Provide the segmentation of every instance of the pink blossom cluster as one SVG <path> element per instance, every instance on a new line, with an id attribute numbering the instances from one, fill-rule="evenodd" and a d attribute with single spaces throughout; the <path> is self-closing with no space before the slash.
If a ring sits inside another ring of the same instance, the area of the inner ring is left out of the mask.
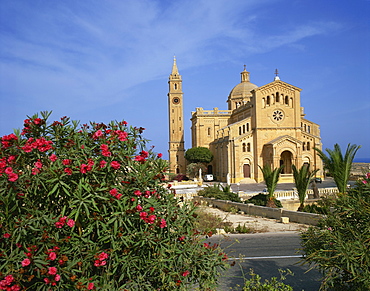
<path id="1" fill-rule="evenodd" d="M 109 150 L 109 146 L 106 144 L 102 144 L 100 147 L 103 156 L 108 157 L 112 156 L 112 154 Z"/>
<path id="2" fill-rule="evenodd" d="M 88 159 L 87 164 L 81 164 L 80 168 L 80 172 L 84 174 L 88 172 L 92 171 L 94 165 L 94 161 L 92 159 Z"/>
<path id="3" fill-rule="evenodd" d="M 60 277 L 61 278 L 59 274 L 57 274 L 58 271 L 56 267 L 50 267 L 49 266 L 47 274 L 50 276 L 44 278 L 44 282 L 53 286 L 56 286 L 57 283 L 56 282 L 60 281 Z"/>
<path id="4" fill-rule="evenodd" d="M 32 119 L 34 120 L 28 119 L 24 120 L 24 128 L 21 134 L 24 135 L 31 132 L 31 126 L 34 125 L 41 126 L 39 125 L 45 124 L 45 120 L 38 118 Z"/>
<path id="5" fill-rule="evenodd" d="M 67 216 L 61 217 L 60 217 L 58 221 L 54 223 L 57 228 L 62 228 L 65 224 L 72 228 L 75 224 L 75 221 L 72 219 L 68 219 L 68 217 Z"/>
<path id="6" fill-rule="evenodd" d="M 114 197 L 119 200 L 122 196 L 123 195 L 117 192 L 119 191 L 115 188 L 114 188 L 110 190 L 110 194 Z"/>
<path id="7" fill-rule="evenodd" d="M 22 150 L 27 153 L 31 152 L 34 149 L 36 149 L 40 151 L 41 152 L 45 152 L 53 148 L 52 147 L 53 142 L 47 140 L 43 137 L 40 138 L 35 140 L 35 139 L 31 137 L 31 138 L 28 139 L 23 147 L 21 147 Z"/>
<path id="8" fill-rule="evenodd" d="M 12 141 L 14 141 L 18 140 L 18 138 L 15 134 L 11 133 L 13 134 L 6 135 L 1 138 L 1 143 L 3 148 L 5 149 L 10 147 L 12 143 Z"/>
<path id="9" fill-rule="evenodd" d="M 94 266 L 98 267 L 106 265 L 106 259 L 108 259 L 109 255 L 107 253 L 103 252 L 102 252 L 96 256 L 97 258 L 94 262 Z"/>
<path id="10" fill-rule="evenodd" d="M 12 285 L 13 284 L 15 280 L 13 276 L 14 275 L 7 275 L 4 279 L 0 281 L 0 290 L 14 291 L 18 291 L 22 289 L 21 288 L 18 284 Z"/>
<path id="11" fill-rule="evenodd" d="M 139 190 L 135 190 L 134 193 L 134 195 L 139 197 L 142 196 L 145 198 L 148 198 L 155 195 L 156 195 L 158 199 L 159 197 L 156 192 L 156 190 L 152 191 L 147 190 L 143 192 L 142 192 Z"/>
<path id="12" fill-rule="evenodd" d="M 363 185 L 364 184 L 368 184 L 370 182 L 367 180 L 370 180 L 370 173 L 367 173 L 365 177 L 367 178 L 364 180 L 362 180 Z"/>
<path id="13" fill-rule="evenodd" d="M 139 161 L 137 162 L 143 163 L 145 162 L 149 155 L 150 154 L 146 151 L 141 151 L 139 155 L 135 156 L 134 161 Z"/>
<path id="14" fill-rule="evenodd" d="M 13 182 L 17 181 L 19 177 L 20 176 L 16 173 L 14 173 L 13 168 L 9 166 L 7 166 L 6 159 L 4 158 L 3 157 L 0 161 L 0 175 L 1 177 L 4 172 L 8 177 L 8 181 Z"/>
<path id="15" fill-rule="evenodd" d="M 149 224 L 154 224 L 154 222 L 158 221 L 158 224 L 160 228 L 165 228 L 167 225 L 166 220 L 162 218 L 159 217 L 158 220 L 156 215 L 152 214 L 149 215 L 147 212 L 143 211 L 142 211 L 139 213 L 140 219 Z M 138 210 L 142 210 L 142 209 L 141 205 L 139 205 L 135 208 Z M 154 212 L 154 208 L 152 207 L 150 207 L 150 212 Z"/>
<path id="16" fill-rule="evenodd" d="M 106 130 L 105 132 L 106 134 L 110 134 L 113 136 L 117 136 L 120 141 L 126 141 L 128 136 L 128 133 L 124 131 L 120 130 Z M 105 137 L 104 133 L 99 128 L 92 136 L 92 138 L 95 140 Z"/>

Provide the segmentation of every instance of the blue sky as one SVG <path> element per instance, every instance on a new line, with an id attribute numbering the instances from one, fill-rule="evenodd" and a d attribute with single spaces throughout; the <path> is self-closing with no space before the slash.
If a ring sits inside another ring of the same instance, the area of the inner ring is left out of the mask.
<path id="1" fill-rule="evenodd" d="M 245 63 L 251 75 L 251 82 L 261 86 L 273 81 L 275 68 L 279 70 L 281 80 L 301 88 L 301 103 L 305 108 L 306 118 L 320 125 L 324 150 L 339 142 L 344 150 L 348 143 L 363 145 L 356 158 L 370 158 L 370 20 L 370 0 L 339 1 L 305 0 L 200 0 L 169 1 L 165 0 L 76 1 L 72 0 L 56 1 L 38 0 L 32 1 L 0 0 L 0 135 L 10 134 L 14 128 L 21 128 L 25 117 L 44 110 L 53 111 L 52 121 L 66 115 L 85 123 L 89 121 L 106 122 L 125 119 L 129 124 L 146 128 L 144 135 L 157 152 L 162 152 L 167 158 L 168 142 L 167 107 L 168 77 L 171 71 L 174 54 L 183 80 L 186 149 L 190 147 L 190 116 L 196 107 L 227 109 L 226 100 L 231 89 L 240 82 L 240 74 Z"/>

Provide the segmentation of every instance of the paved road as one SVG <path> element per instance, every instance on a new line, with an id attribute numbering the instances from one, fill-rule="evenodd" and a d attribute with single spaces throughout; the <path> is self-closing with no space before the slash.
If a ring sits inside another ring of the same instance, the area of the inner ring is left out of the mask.
<path id="1" fill-rule="evenodd" d="M 234 235 L 224 238 L 221 236 L 214 236 L 206 241 L 213 243 L 219 243 L 225 250 L 231 260 L 236 262 L 235 266 L 231 267 L 224 275 L 221 280 L 219 291 L 230 290 L 238 284 L 243 285 L 243 273 L 248 278 L 249 269 L 251 268 L 264 279 L 275 277 L 280 277 L 279 273 L 279 269 L 290 269 L 294 274 L 294 276 L 288 276 L 284 282 L 294 288 L 294 290 L 317 291 L 320 286 L 320 281 L 321 275 L 316 269 L 304 274 L 310 268 L 306 265 L 302 266 L 298 264 L 301 259 L 298 250 L 300 247 L 300 239 L 298 233 L 285 232 L 283 233 L 266 233 L 260 234 Z"/>

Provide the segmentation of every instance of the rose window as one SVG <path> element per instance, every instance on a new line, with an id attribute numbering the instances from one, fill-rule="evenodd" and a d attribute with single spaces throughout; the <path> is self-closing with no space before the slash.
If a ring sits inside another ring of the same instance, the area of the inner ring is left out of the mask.
<path id="1" fill-rule="evenodd" d="M 273 119 L 276 121 L 281 121 L 283 119 L 284 115 L 282 111 L 278 110 L 277 110 L 273 112 Z"/>

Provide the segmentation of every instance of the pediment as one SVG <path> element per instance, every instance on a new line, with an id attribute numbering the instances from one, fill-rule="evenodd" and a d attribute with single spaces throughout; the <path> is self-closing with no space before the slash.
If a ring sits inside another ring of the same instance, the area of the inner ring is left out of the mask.
<path id="1" fill-rule="evenodd" d="M 267 143 L 265 144 L 267 145 L 271 145 L 275 147 L 291 147 L 293 146 L 294 148 L 301 145 L 302 143 L 301 141 L 293 137 L 286 135 L 285 136 L 281 136 L 274 139 Z"/>

